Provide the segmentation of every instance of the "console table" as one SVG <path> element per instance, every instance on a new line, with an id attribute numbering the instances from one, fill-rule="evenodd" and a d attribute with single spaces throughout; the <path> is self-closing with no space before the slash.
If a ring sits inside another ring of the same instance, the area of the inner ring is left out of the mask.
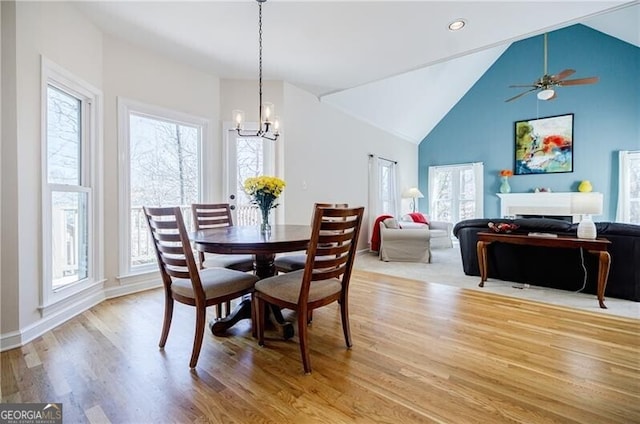
<path id="1" fill-rule="evenodd" d="M 604 303 L 604 296 L 610 265 L 610 255 L 607 250 L 611 242 L 603 238 L 593 239 L 582 239 L 575 237 L 559 236 L 555 237 L 537 236 L 532 236 L 525 234 L 513 234 L 482 232 L 478 233 L 477 251 L 481 280 L 479 286 L 484 288 L 484 283 L 487 279 L 488 272 L 487 255 L 487 246 L 494 242 L 554 248 L 581 248 L 592 254 L 597 255 L 599 259 L 599 263 L 597 289 L 597 297 L 599 302 L 600 308 L 607 308 Z"/>

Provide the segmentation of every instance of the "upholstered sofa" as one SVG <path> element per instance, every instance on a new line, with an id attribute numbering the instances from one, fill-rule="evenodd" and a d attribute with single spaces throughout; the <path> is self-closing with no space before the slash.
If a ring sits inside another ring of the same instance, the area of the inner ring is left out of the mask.
<path id="1" fill-rule="evenodd" d="M 549 248 L 501 243 L 492 243 L 487 250 L 488 277 L 508 281 L 517 282 L 566 290 L 577 291 L 583 287 L 585 274 L 582 265 L 586 268 L 586 284 L 582 292 L 596 294 L 597 282 L 598 261 L 596 256 L 577 249 Z M 611 256 L 611 264 L 605 296 L 631 300 L 640 302 L 640 225 L 605 222 L 597 222 L 596 226 L 599 237 L 605 238 L 612 242 L 608 250 Z M 509 220 L 501 219 L 474 219 L 461 221 L 454 226 L 453 235 L 459 239 L 464 274 L 480 276 L 476 248 L 478 239 L 477 232 L 488 231 L 488 222 L 500 223 L 505 222 L 519 224 L 518 232 L 525 233 L 534 232 L 555 233 L 559 235 L 577 235 L 577 225 L 562 220 L 538 218 Z"/>

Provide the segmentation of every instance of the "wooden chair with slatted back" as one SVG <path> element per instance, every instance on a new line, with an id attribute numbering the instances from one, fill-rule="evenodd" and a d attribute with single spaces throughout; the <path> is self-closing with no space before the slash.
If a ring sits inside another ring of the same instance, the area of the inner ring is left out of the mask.
<path id="1" fill-rule="evenodd" d="M 206 229 L 233 226 L 233 221 L 231 213 L 230 205 L 226 203 L 220 203 L 216 204 L 191 204 L 194 230 L 197 231 Z M 254 259 L 253 255 L 241 255 L 211 254 L 202 252 L 198 252 L 198 261 L 200 268 L 221 267 L 246 272 L 254 270 Z M 216 317 L 222 317 L 222 305 L 216 305 Z M 228 315 L 231 311 L 231 306 L 230 302 L 226 302 L 225 315 Z"/>
<path id="2" fill-rule="evenodd" d="M 284 255 L 276 257 L 274 263 L 277 272 L 282 273 L 290 272 L 302 269 L 304 269 L 306 262 L 306 254 L 291 254 L 289 255 Z M 348 208 L 348 203 L 314 203 L 314 212 L 317 207 Z"/>
<path id="3" fill-rule="evenodd" d="M 164 349 L 168 336 L 173 314 L 174 301 L 196 307 L 196 320 L 194 340 L 191 359 L 189 365 L 192 369 L 196 366 L 200 353 L 206 321 L 206 308 L 253 292 L 253 287 L 258 278 L 250 273 L 219 267 L 213 268 L 199 269 L 196 264 L 180 208 L 176 207 L 155 208 L 143 207 L 154 244 L 165 293 L 165 308 L 163 326 L 159 346 Z"/>
<path id="4" fill-rule="evenodd" d="M 308 325 L 307 320 L 308 312 L 337 301 L 340 306 L 342 325 L 345 341 L 348 348 L 352 347 L 348 309 L 348 291 L 364 209 L 364 207 L 352 208 L 325 208 L 317 207 L 314 214 L 311 238 L 307 252 L 307 260 L 304 269 L 283 274 L 261 280 L 256 283 L 253 297 L 256 309 L 254 315 L 257 320 L 257 329 L 259 345 L 264 346 L 265 310 L 267 303 L 296 311 L 302 361 L 305 374 L 311 374 L 311 368 L 308 341 Z"/>

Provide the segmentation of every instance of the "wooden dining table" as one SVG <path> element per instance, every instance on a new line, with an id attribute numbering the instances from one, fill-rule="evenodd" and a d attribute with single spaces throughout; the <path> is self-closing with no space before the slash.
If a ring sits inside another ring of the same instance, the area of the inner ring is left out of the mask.
<path id="1" fill-rule="evenodd" d="M 190 237 L 196 249 L 201 252 L 223 254 L 254 254 L 254 269 L 257 276 L 261 279 L 276 275 L 276 268 L 274 262 L 276 254 L 281 253 L 305 250 L 309 243 L 311 235 L 311 227 L 307 225 L 271 225 L 271 232 L 262 233 L 259 226 L 231 226 L 201 230 L 191 233 Z M 241 301 L 228 316 L 211 322 L 210 328 L 214 335 L 221 335 L 241 319 L 251 318 L 251 300 L 247 298 Z M 292 324 L 285 321 L 280 310 L 274 306 L 271 310 L 271 320 L 285 340 L 292 337 L 294 332 Z"/>

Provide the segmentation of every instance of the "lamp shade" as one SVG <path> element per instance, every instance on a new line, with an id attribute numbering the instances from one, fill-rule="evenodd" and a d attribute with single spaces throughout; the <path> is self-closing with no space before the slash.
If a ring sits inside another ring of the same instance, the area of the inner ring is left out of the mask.
<path id="1" fill-rule="evenodd" d="M 402 193 L 402 197 L 405 198 L 424 198 L 424 196 L 417 187 L 413 187 L 406 190 Z"/>
<path id="2" fill-rule="evenodd" d="M 602 214 L 603 208 L 603 197 L 602 193 L 595 193 L 591 192 L 589 193 L 577 193 L 572 197 L 571 206 L 571 210 L 572 214 L 581 214 L 598 215 Z"/>

